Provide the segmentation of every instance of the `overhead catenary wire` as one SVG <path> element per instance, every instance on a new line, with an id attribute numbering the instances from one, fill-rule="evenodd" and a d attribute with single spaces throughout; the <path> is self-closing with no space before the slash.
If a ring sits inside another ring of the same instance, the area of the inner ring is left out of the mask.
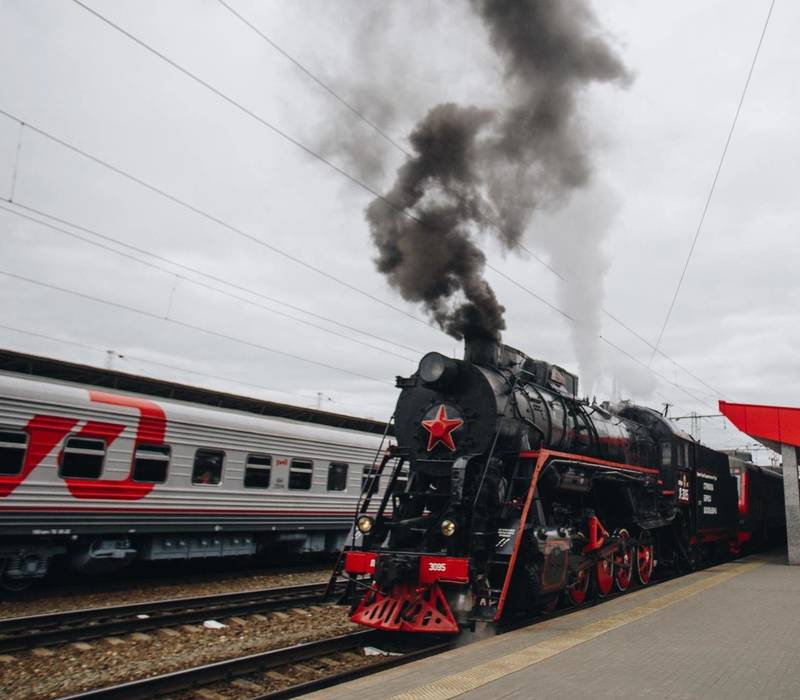
<path id="1" fill-rule="evenodd" d="M 403 315 L 429 328 L 430 324 L 421 318 L 382 299 L 336 276 L 329 272 L 275 246 L 244 230 L 138 177 L 119 168 L 111 163 L 67 142 L 1 108 L 0 114 L 10 119 L 24 124 L 25 128 L 66 148 L 157 194 L 234 233 L 330 280 Z M 0 197 L 4 201 L 13 203 L 15 199 Z"/>
<path id="2" fill-rule="evenodd" d="M 193 73 L 79 0 L 73 2 L 163 61 L 218 96 L 225 101 L 330 168 L 407 217 L 423 226 L 426 224 L 409 211 L 392 201 L 358 178 L 269 122 Z M 84 151 L 26 122 L 27 127 L 78 153 L 163 196 L 300 264 L 342 284 L 429 327 L 427 322 L 344 281 L 261 240 L 183 200 Z M 514 280 L 514 284 L 539 300 L 543 298 Z M 677 387 L 695 400 L 699 399 L 676 383 L 666 379 L 667 383 Z M 19 118 L 4 110 L 0 110 L 5 116 L 21 122 Z M 638 364 L 640 362 L 624 350 L 622 354 Z M 575 319 L 559 310 L 562 315 L 573 323 L 578 324 Z M 606 343 L 619 350 L 617 346 L 604 339 Z M 656 376 L 665 377 L 647 367 Z"/>
<path id="3" fill-rule="evenodd" d="M 257 34 L 275 50 L 282 55 L 347 109 L 363 121 L 393 147 L 407 156 L 412 158 L 412 154 L 396 141 L 373 121 L 368 118 L 364 113 L 353 105 L 299 61 L 291 55 L 264 32 L 240 13 L 224 0 L 218 0 L 219 4 Z"/>
<path id="4" fill-rule="evenodd" d="M 297 322 L 386 354 L 414 363 L 414 359 L 385 348 L 377 346 L 264 305 L 249 299 L 218 288 L 209 286 L 191 278 L 178 274 L 171 270 L 141 259 L 96 241 L 15 210 L 8 206 L 0 204 L 0 209 L 86 243 L 109 251 L 193 284 Z M 96 231 L 38 209 L 14 201 L 12 205 L 92 235 L 120 246 L 206 278 L 303 313 L 375 339 L 422 355 L 421 351 L 339 322 L 291 304 L 194 268 L 105 234 Z"/>
<path id="5" fill-rule="evenodd" d="M 124 304 L 104 299 L 82 292 L 77 291 L 8 271 L 0 268 L 0 275 L 66 294 L 85 299 L 101 304 L 133 313 L 162 322 L 175 325 L 212 336 L 309 364 L 385 385 L 394 386 L 393 382 L 344 368 L 250 341 L 172 318 L 165 318 L 161 315 Z"/>
<path id="6" fill-rule="evenodd" d="M 264 385 L 205 372 L 195 369 L 188 369 L 184 366 L 179 366 L 150 359 L 124 352 L 119 355 L 124 359 L 167 369 L 206 378 L 294 397 L 302 398 L 309 401 L 316 402 L 319 397 L 287 391 Z M 0 329 L 54 342 L 91 350 L 104 354 L 108 353 L 107 349 L 90 344 L 11 326 L 0 323 Z M 362 411 L 366 408 L 379 412 L 389 412 L 392 407 L 380 407 L 370 404 L 352 404 L 332 399 L 333 404 L 355 408 Z"/>
<path id="7" fill-rule="evenodd" d="M 169 193 L 154 187 L 121 169 L 85 151 L 26 121 L 25 126 L 33 131 L 78 154 L 102 165 L 123 176 L 163 195 L 167 198 L 205 215 L 203 211 L 173 196 Z M 487 263 L 487 267 L 573 324 L 579 325 L 578 321 L 561 309 L 497 268 Z M 626 351 L 623 350 L 602 336 L 598 336 L 601 340 L 621 353 L 632 361 L 643 366 L 651 373 L 684 393 L 700 403 L 705 403 L 691 392 L 646 365 Z M 36 210 L 16 202 L 8 203 L 31 210 L 66 224 L 71 225 L 65 220 Z M 11 113 L 0 109 L 0 113 L 8 118 L 21 122 L 23 121 Z M 88 229 L 82 229 L 88 232 L 96 233 Z M 228 227 L 224 222 L 219 222 Z"/>
<path id="8" fill-rule="evenodd" d="M 413 158 L 413 154 L 401 145 L 383 129 L 353 105 L 335 89 L 282 47 L 263 31 L 224 0 L 216 1 L 260 37 L 269 45 L 288 60 L 319 86 L 361 120 L 406 157 Z M 712 391 L 719 396 L 724 396 L 724 392 L 720 391 L 692 372 L 662 351 L 655 345 L 620 319 L 617 315 L 601 307 L 602 313 L 656 353 L 667 360 L 690 377 Z M 540 256 L 519 241 L 516 246 L 565 283 L 574 283 Z M 484 212 L 478 212 L 479 216 L 498 231 L 503 232 L 502 225 Z"/>
<path id="9" fill-rule="evenodd" d="M 771 0 L 769 7 L 749 69 L 721 155 L 715 171 L 709 191 L 705 201 L 697 227 L 677 284 L 650 358 L 651 364 L 659 348 L 672 314 L 705 221 L 733 135 L 751 80 L 754 70 L 772 14 L 776 0 Z"/>

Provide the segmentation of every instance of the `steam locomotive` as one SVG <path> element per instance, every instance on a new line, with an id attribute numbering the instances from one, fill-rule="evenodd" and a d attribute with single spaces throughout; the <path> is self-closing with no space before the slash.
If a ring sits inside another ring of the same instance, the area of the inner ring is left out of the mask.
<path id="1" fill-rule="evenodd" d="M 778 536 L 783 524 L 781 476 L 737 458 L 735 468 L 727 455 L 701 445 L 655 410 L 627 403 L 595 405 L 578 398 L 578 378 L 561 367 L 531 358 L 516 349 L 485 339 L 470 339 L 462 362 L 433 352 L 423 357 L 414 376 L 396 379 L 401 391 L 395 413 L 397 446 L 387 451 L 375 474 L 389 473 L 389 482 L 376 511 L 366 495 L 360 505 L 342 565 L 355 590 L 366 591 L 354 604 L 352 620 L 365 626 L 394 631 L 457 633 L 463 628 L 554 608 L 562 598 L 573 604 L 651 581 L 656 565 L 687 571 L 705 562 L 738 554 L 742 549 Z"/>

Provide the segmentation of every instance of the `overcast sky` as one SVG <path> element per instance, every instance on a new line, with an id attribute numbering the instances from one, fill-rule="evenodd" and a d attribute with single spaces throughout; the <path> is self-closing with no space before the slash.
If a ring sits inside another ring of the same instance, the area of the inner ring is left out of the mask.
<path id="1" fill-rule="evenodd" d="M 63 224 L 54 224 L 108 247 L 102 248 L 0 209 L 0 270 L 86 295 L 78 296 L 0 274 L 0 346 L 100 366 L 111 348 L 119 370 L 312 406 L 321 391 L 324 408 L 387 419 L 395 399 L 394 376 L 411 374 L 425 350 L 461 354 L 459 343 L 425 322 L 421 310 L 403 301 L 375 270 L 373 249 L 363 215 L 372 195 L 132 42 L 72 1 L 0 0 L 0 109 L 130 173 L 252 237 L 246 238 L 0 115 L 0 196 L 4 207 L 43 220 L 42 212 L 140 249 L 139 253 Z M 526 247 L 547 259 L 553 238 L 576 251 L 563 283 L 527 254 L 503 253 L 491 239 L 483 246 L 492 266 L 558 306 L 586 279 L 598 280 L 602 307 L 654 344 L 701 216 L 769 7 L 769 0 L 641 2 L 607 0 L 593 4 L 600 23 L 635 78 L 627 90 L 600 84 L 581 94 L 580 115 L 593 146 L 594 178 L 560 208 L 534 218 L 524 238 Z M 800 5 L 778 0 L 700 237 L 661 348 L 703 383 L 657 355 L 650 371 L 598 340 L 598 374 L 585 390 L 604 400 L 613 394 L 659 407 L 668 400 L 674 415 L 717 413 L 716 399 L 797 405 L 800 283 L 798 234 L 800 141 L 797 136 Z M 411 127 L 435 104 L 448 101 L 493 108 L 504 100 L 501 67 L 468 3 L 229 0 L 230 4 L 288 53 L 360 109 L 405 148 Z M 295 139 L 384 192 L 405 157 L 215 0 L 151 1 L 87 0 L 87 4 Z M 490 270 L 486 275 L 507 310 L 504 342 L 578 372 L 569 321 Z M 604 315 L 602 335 L 647 366 L 652 349 Z M 750 442 L 717 418 L 701 422 L 701 438 L 718 448 Z M 603 256 L 587 260 L 578 248 L 587 231 L 600 238 Z M 275 248 L 360 290 L 363 294 L 276 252 Z M 170 261 L 216 277 L 216 281 L 176 267 Z M 89 297 L 141 310 L 142 315 Z"/>

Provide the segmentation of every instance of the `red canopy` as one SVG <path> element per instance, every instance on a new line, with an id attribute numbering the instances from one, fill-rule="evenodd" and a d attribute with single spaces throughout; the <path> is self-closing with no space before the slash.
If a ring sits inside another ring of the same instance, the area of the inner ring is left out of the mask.
<path id="1" fill-rule="evenodd" d="M 773 450 L 780 452 L 781 443 L 800 448 L 800 408 L 731 403 L 719 400 L 719 409 L 737 428 Z"/>

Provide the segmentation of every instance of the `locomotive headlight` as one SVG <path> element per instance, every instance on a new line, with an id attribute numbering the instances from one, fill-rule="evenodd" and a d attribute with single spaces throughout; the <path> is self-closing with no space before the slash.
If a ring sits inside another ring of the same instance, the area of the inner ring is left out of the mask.
<path id="1" fill-rule="evenodd" d="M 373 529 L 374 522 L 373 518 L 367 515 L 361 515 L 356 522 L 356 526 L 359 531 L 363 534 L 367 534 Z"/>
<path id="2" fill-rule="evenodd" d="M 458 374 L 458 366 L 456 361 L 437 352 L 429 352 L 421 359 L 418 370 L 419 376 L 425 384 L 443 386 L 453 380 Z"/>
<path id="3" fill-rule="evenodd" d="M 451 537 L 455 532 L 457 528 L 454 520 L 446 519 L 441 522 L 440 528 L 442 533 L 445 537 Z"/>

